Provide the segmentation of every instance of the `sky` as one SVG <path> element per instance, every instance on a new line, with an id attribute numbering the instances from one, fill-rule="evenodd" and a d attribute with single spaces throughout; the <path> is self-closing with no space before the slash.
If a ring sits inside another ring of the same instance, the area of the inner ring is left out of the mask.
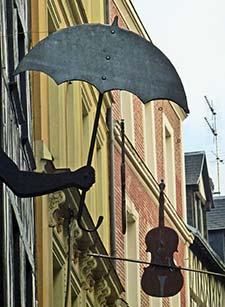
<path id="1" fill-rule="evenodd" d="M 153 43 L 168 57 L 175 67 L 183 83 L 187 97 L 190 113 L 183 123 L 184 147 L 184 152 L 199 151 L 204 151 L 206 152 L 209 175 L 213 180 L 215 187 L 215 193 L 220 189 L 221 195 L 225 195 L 225 96 L 224 92 L 225 88 L 225 0 L 220 0 L 131 0 L 139 16 Z M 204 118 L 206 117 L 210 125 L 215 128 L 212 113 L 209 109 L 204 96 L 206 96 L 216 112 L 216 125 L 218 136 L 218 157 L 222 160 L 219 164 L 219 180 L 220 182 L 218 190 L 218 177 L 216 157 L 216 143 L 212 133 Z"/>

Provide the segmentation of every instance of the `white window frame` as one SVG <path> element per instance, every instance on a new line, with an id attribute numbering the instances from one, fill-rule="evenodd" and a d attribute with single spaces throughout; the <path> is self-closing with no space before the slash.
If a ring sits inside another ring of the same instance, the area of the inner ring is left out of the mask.
<path id="1" fill-rule="evenodd" d="M 165 178 L 161 178 L 165 180 L 166 189 L 166 193 L 169 198 L 170 201 L 176 209 L 176 181 L 175 162 L 175 158 L 174 137 L 174 130 L 164 113 L 163 115 L 163 140 L 164 156 L 164 160 Z M 169 143 L 170 149 L 169 147 L 170 152 L 168 152 L 167 147 L 168 147 L 167 140 L 168 136 L 170 139 L 170 145 Z"/>
<path id="2" fill-rule="evenodd" d="M 133 202 L 126 195 L 127 211 L 127 232 L 125 238 L 125 258 L 139 259 L 139 215 L 137 211 Z M 139 264 L 135 263 L 126 262 L 125 266 L 126 278 L 126 297 L 127 301 L 131 307 L 141 307 L 141 299 L 140 295 L 141 291 L 140 284 L 140 271 Z M 132 253 L 129 252 L 129 247 L 135 247 L 135 250 L 132 250 Z M 131 275 L 133 275 L 131 279 Z"/>

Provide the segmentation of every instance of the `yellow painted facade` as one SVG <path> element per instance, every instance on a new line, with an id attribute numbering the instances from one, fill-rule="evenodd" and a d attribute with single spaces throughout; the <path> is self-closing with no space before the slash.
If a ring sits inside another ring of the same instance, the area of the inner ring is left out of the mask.
<path id="1" fill-rule="evenodd" d="M 31 72 L 33 111 L 33 131 L 36 159 L 39 171 L 45 171 L 46 163 L 52 163 L 56 169 L 69 169 L 74 170 L 86 164 L 98 97 L 98 91 L 85 82 L 67 82 L 57 87 L 54 81 L 42 73 Z M 58 219 L 51 218 L 55 213 L 54 208 L 61 203 L 61 194 L 63 199 L 62 203 L 69 202 L 71 207 L 79 202 L 74 200 L 74 194 L 68 190 L 66 197 L 63 191 L 47 196 L 36 198 L 36 226 L 37 248 L 37 285 L 39 306 L 50 307 L 64 306 L 67 278 L 67 237 L 62 229 L 65 225 Z M 41 40 L 53 32 L 63 28 L 86 22 L 99 23 L 105 23 L 105 1 L 101 0 L 92 1 L 31 0 L 32 18 L 32 46 L 34 46 Z M 92 165 L 96 172 L 96 182 L 87 194 L 86 204 L 95 225 L 99 215 L 104 216 L 104 221 L 99 230 L 99 235 L 107 252 L 110 252 L 109 232 L 110 228 L 109 212 L 108 153 L 106 114 L 107 109 L 111 104 L 107 95 L 103 103 Z M 98 292 L 101 287 L 109 287 L 103 283 L 99 285 L 96 281 L 91 282 L 90 276 L 82 275 L 83 261 L 87 263 L 84 272 L 98 265 L 94 259 L 86 261 L 87 256 L 76 258 L 76 253 L 85 253 L 75 248 L 73 256 L 71 275 L 69 306 L 77 307 L 86 306 L 103 306 Z M 73 234 L 79 239 L 82 235 L 76 225 Z M 86 241 L 93 241 L 90 235 L 84 235 Z M 105 296 L 109 295 L 111 290 L 107 291 Z M 62 59 L 67 55 L 62 54 Z"/>

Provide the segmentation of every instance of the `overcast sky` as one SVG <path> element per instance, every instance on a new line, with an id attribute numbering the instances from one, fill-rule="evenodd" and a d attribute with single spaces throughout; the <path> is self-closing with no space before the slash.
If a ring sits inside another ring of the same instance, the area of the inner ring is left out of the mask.
<path id="1" fill-rule="evenodd" d="M 164 52 L 174 65 L 182 80 L 187 96 L 190 114 L 183 124 L 184 134 L 184 151 L 195 151 L 204 150 L 207 155 L 207 159 L 210 175 L 213 179 L 216 191 L 217 187 L 216 147 L 213 136 L 203 117 L 207 117 L 211 125 L 213 125 L 212 116 L 206 103 L 204 97 L 206 95 L 217 113 L 217 124 L 219 155 L 220 158 L 225 160 L 225 53 L 225 0 L 169 0 L 131 0 L 154 44 Z M 225 194 L 225 164 L 220 162 L 220 186 L 221 194 Z"/>

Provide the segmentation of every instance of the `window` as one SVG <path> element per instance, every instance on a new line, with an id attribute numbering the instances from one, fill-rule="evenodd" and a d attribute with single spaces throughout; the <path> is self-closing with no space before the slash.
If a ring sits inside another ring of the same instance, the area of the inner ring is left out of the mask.
<path id="1" fill-rule="evenodd" d="M 130 93 L 125 91 L 121 91 L 120 93 L 121 103 L 121 116 L 123 120 L 124 118 L 125 128 L 125 133 L 128 138 L 130 142 L 134 143 L 134 127 L 133 108 L 133 95 Z"/>
<path id="2" fill-rule="evenodd" d="M 71 307 L 78 307 L 78 297 L 75 292 L 73 288 L 71 290 Z"/>
<path id="3" fill-rule="evenodd" d="M 97 141 L 97 149 L 96 158 L 97 162 L 96 175 L 96 204 L 100 204 L 101 208 L 103 203 L 103 189 L 104 185 L 103 170 L 103 165 L 102 148 L 102 144 L 99 143 L 99 141 Z"/>
<path id="4" fill-rule="evenodd" d="M 64 147 L 65 148 L 62 144 L 59 139 L 61 134 L 60 131 L 60 113 L 59 104 L 63 102 L 59 100 L 59 91 L 58 87 L 55 83 L 51 78 L 48 78 L 48 96 L 49 118 L 49 127 L 50 151 L 52 154 L 54 158 L 54 162 L 56 167 L 62 167 L 62 165 L 60 165 L 60 148 Z"/>
<path id="5" fill-rule="evenodd" d="M 87 18 L 90 20 L 91 5 L 92 5 L 90 1 L 88 0 L 83 0 L 83 4 L 86 14 Z"/>
<path id="6" fill-rule="evenodd" d="M 147 103 L 145 106 L 144 119 L 145 123 L 145 127 L 144 131 L 145 135 L 145 160 L 146 164 L 153 174 L 154 175 L 156 176 L 156 163 L 155 159 L 156 155 L 155 146 L 155 134 L 154 115 L 154 104 L 152 103 Z"/>
<path id="7" fill-rule="evenodd" d="M 175 166 L 174 147 L 173 130 L 169 122 L 165 116 L 163 117 L 164 125 L 164 132 L 163 130 L 164 136 L 164 151 L 165 171 L 165 179 L 164 177 L 166 188 L 166 192 L 172 204 L 176 207 L 176 192 L 175 185 L 176 181 L 175 176 Z"/>
<path id="8" fill-rule="evenodd" d="M 170 306 L 180 306 L 180 293 L 177 293 L 177 294 L 171 297 L 170 298 Z"/>
<path id="9" fill-rule="evenodd" d="M 76 281 L 75 276 L 72 272 L 71 277 L 71 307 L 78 307 L 79 305 L 79 288 Z"/>
<path id="10" fill-rule="evenodd" d="M 54 253 L 53 258 L 53 306 L 56 307 L 60 307 L 64 305 L 64 280 L 62 264 L 59 262 Z"/>
<path id="11" fill-rule="evenodd" d="M 42 91 L 48 95 L 48 107 L 45 106 L 45 111 L 46 118 L 45 119 L 49 126 L 44 132 L 48 140 L 49 137 L 49 148 L 52 155 L 53 155 L 55 167 L 58 168 L 67 168 L 67 135 L 66 126 L 67 92 L 67 84 L 57 85 L 53 79 L 49 77 L 45 76 L 44 78 L 48 78 L 48 85 L 45 89 L 45 79 L 43 79 L 43 84 Z M 57 31 L 57 25 L 52 11 L 48 11 L 48 29 L 50 33 Z"/>
<path id="12" fill-rule="evenodd" d="M 77 97 L 79 92 L 78 93 L 76 82 L 66 83 L 66 99 L 65 103 L 66 107 L 66 126 L 67 148 L 67 164 L 69 168 L 74 169 L 78 168 L 81 164 L 80 157 L 81 148 L 78 148 L 77 144 L 81 144 L 80 126 L 80 122 L 82 117 L 81 111 L 81 105 L 80 101 L 80 97 Z"/>
<path id="13" fill-rule="evenodd" d="M 87 157 L 89 150 L 89 124 L 88 111 L 85 97 L 83 95 L 82 100 L 82 124 L 82 144 L 83 142 L 82 151 L 82 163 L 85 164 L 87 163 Z"/>
<path id="14" fill-rule="evenodd" d="M 15 216 L 13 212 L 12 213 L 12 230 L 11 237 L 10 241 L 13 241 L 13 266 L 13 276 L 14 296 L 14 300 L 18 305 L 16 306 L 21 306 L 21 284 L 20 280 L 21 268 L 21 262 L 22 260 L 20 254 L 21 254 L 20 247 L 20 234 L 18 224 Z"/>
<path id="15" fill-rule="evenodd" d="M 20 62 L 23 58 L 25 54 L 25 38 L 23 29 L 22 25 L 20 21 L 19 15 L 17 13 L 17 25 L 18 23 L 17 29 L 18 37 L 17 35 L 18 51 L 18 61 Z M 23 72 L 19 74 L 20 93 L 22 108 L 25 119 L 27 119 L 27 101 L 26 82 L 26 72 Z"/>
<path id="16" fill-rule="evenodd" d="M 133 203 L 127 198 L 127 205 L 128 209 L 127 214 L 127 224 L 126 247 L 126 257 L 133 259 L 139 259 L 139 235 L 138 237 L 139 229 L 139 217 Z M 140 307 L 140 279 L 139 266 L 137 263 L 127 262 L 126 265 L 126 279 L 127 299 L 129 306 L 134 307 Z"/>
<path id="17" fill-rule="evenodd" d="M 161 298 L 153 297 L 151 297 L 151 305 L 149 306 L 158 307 L 162 307 L 163 306 L 163 302 Z M 176 305 L 171 305 L 174 306 Z"/>
<path id="18" fill-rule="evenodd" d="M 207 233 L 206 216 L 206 212 L 205 207 L 202 203 L 200 198 L 197 196 L 199 195 L 195 195 L 194 208 L 194 226 L 199 232 L 203 237 L 207 238 Z"/>
<path id="19" fill-rule="evenodd" d="M 29 261 L 28 256 L 26 256 L 26 288 L 26 307 L 28 307 L 33 306 L 34 302 L 34 300 L 33 294 L 34 296 L 33 289 L 33 277 L 32 268 Z"/>

